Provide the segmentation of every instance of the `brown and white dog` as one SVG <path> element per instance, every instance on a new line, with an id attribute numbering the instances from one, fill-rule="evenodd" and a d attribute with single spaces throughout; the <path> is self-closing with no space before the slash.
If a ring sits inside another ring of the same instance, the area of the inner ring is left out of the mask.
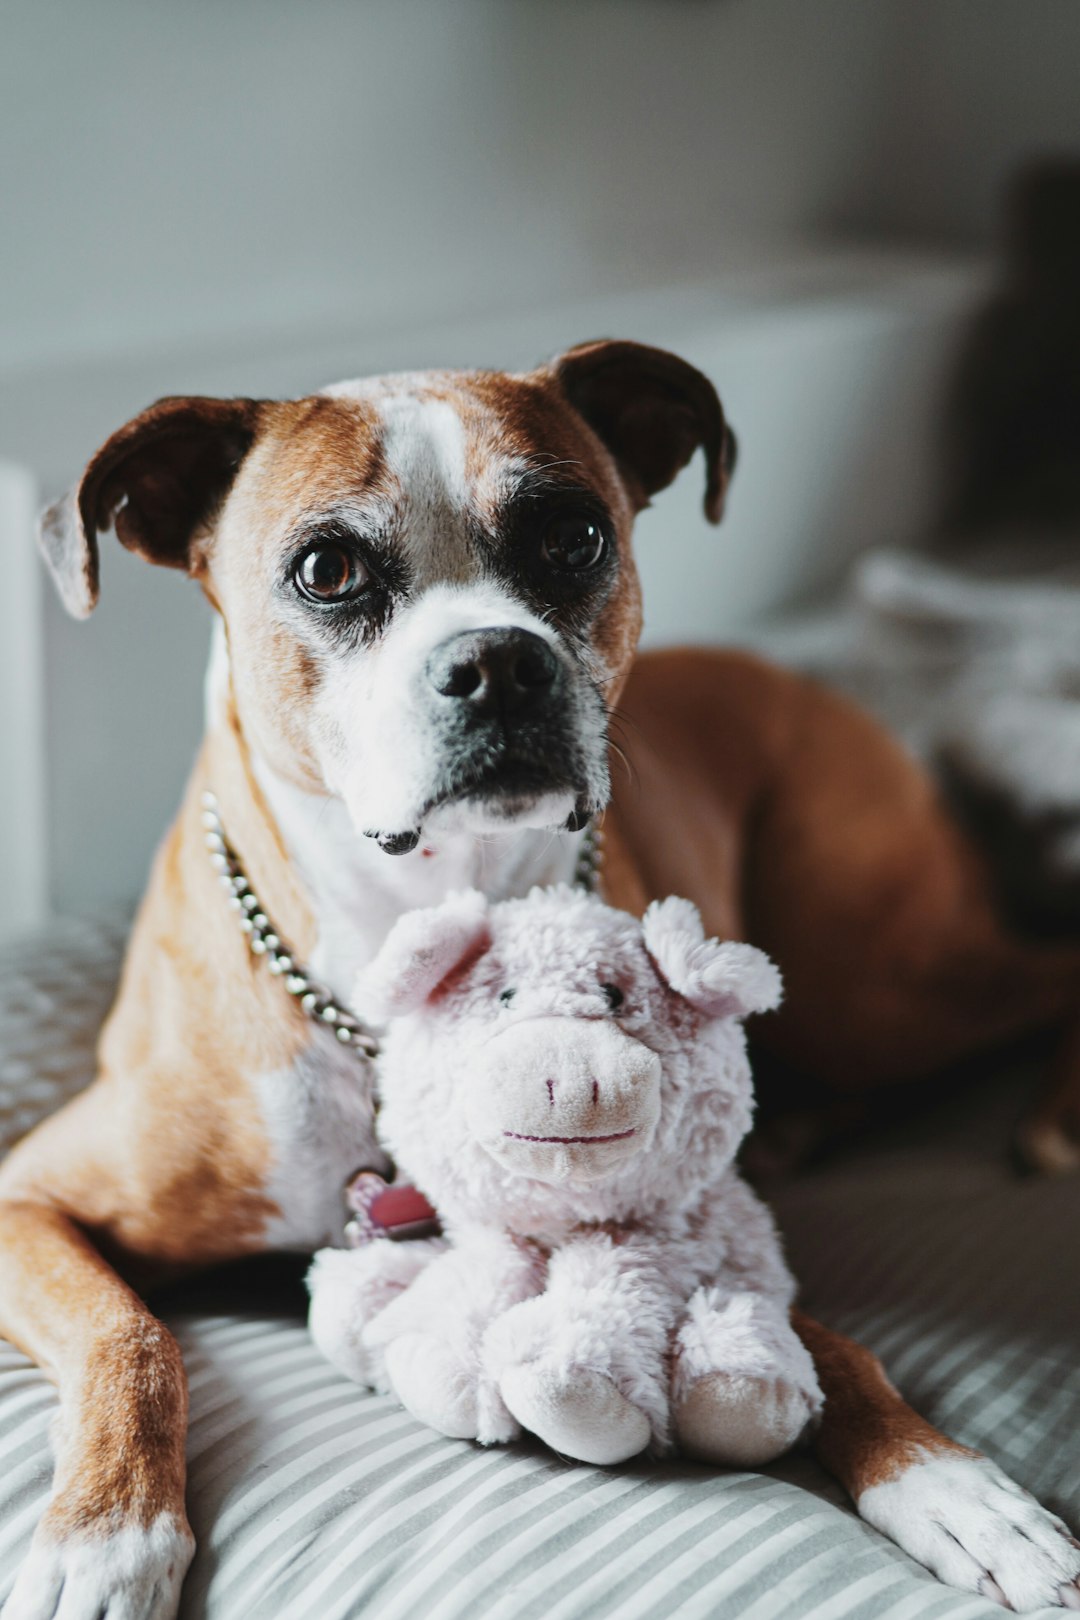
<path id="1" fill-rule="evenodd" d="M 619 703 L 635 779 L 607 811 L 606 895 L 633 911 L 672 891 L 695 899 L 711 932 L 753 939 L 781 962 L 790 991 L 772 1045 L 835 1086 L 851 1089 L 921 1072 L 1026 1027 L 1065 1017 L 1080 989 L 1080 952 L 1015 945 L 998 928 L 980 870 L 922 776 L 868 719 L 809 683 L 744 656 L 678 652 L 634 660 L 642 613 L 630 538 L 634 515 L 702 447 L 710 518 L 719 520 L 734 447 L 712 384 L 677 357 L 629 343 L 589 343 L 526 375 L 431 373 L 347 383 L 300 401 L 165 399 L 118 431 L 92 459 L 76 492 L 45 515 L 42 544 L 68 609 L 85 616 L 98 596 L 98 534 L 112 525 L 125 547 L 196 577 L 220 616 L 207 690 L 208 734 L 178 818 L 157 858 L 91 1088 L 23 1140 L 0 1168 L 0 1330 L 52 1374 L 62 1393 L 54 1493 L 2 1620 L 78 1615 L 170 1616 L 193 1548 L 184 1510 L 185 1379 L 176 1343 L 134 1291 L 201 1266 L 268 1249 L 311 1250 L 339 1238 L 345 1177 L 377 1156 L 364 1066 L 249 951 L 207 858 L 200 795 L 212 788 L 229 838 L 279 933 L 332 993 L 342 997 L 399 912 L 471 883 L 496 898 L 571 875 L 584 822 L 609 802 L 608 717 Z M 904 1404 L 868 1351 L 800 1317 L 827 1398 L 817 1449 L 867 1519 L 949 1582 L 1017 1606 L 1080 1604 L 1080 1553 L 1063 1528 L 987 1461 L 939 1435 Z"/>

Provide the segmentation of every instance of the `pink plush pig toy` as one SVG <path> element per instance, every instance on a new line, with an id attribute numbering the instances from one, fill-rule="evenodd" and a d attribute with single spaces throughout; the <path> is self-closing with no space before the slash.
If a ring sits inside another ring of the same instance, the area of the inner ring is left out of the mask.
<path id="1" fill-rule="evenodd" d="M 641 922 L 581 892 L 560 888 L 492 905 L 473 891 L 401 918 L 355 989 L 357 1011 L 387 1026 L 379 1068 L 380 1134 L 402 1177 L 422 1190 L 441 1215 L 444 1237 L 320 1252 L 311 1275 L 311 1330 L 324 1353 L 346 1376 L 394 1393 L 415 1416 L 448 1436 L 503 1443 L 528 1430 L 566 1456 L 601 1465 L 673 1446 L 703 1460 L 738 1466 L 763 1465 L 796 1443 L 823 1401 L 811 1359 L 788 1322 L 794 1288 L 771 1217 L 739 1177 L 732 1161 L 752 1119 L 752 1084 L 741 1020 L 779 1002 L 780 976 L 765 955 L 748 945 L 707 940 L 696 908 L 677 898 L 651 905 Z"/>

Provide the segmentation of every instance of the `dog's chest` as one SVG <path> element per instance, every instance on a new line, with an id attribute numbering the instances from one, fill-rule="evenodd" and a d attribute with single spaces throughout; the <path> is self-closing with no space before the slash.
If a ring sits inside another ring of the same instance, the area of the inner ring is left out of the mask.
<path id="1" fill-rule="evenodd" d="M 293 861 L 306 882 L 317 939 L 306 967 L 345 1006 L 350 1005 L 356 974 L 380 948 L 391 926 L 404 911 L 441 901 L 448 890 L 476 884 L 495 896 L 527 892 L 532 885 L 568 880 L 573 870 L 581 837 L 534 829 L 490 841 L 467 837 L 449 840 L 436 858 L 389 856 L 355 832 L 340 801 L 302 793 L 256 761 L 256 773 Z M 375 1139 L 372 1067 L 337 1044 L 331 1031 L 313 1026 L 310 1042 L 293 1066 L 258 1076 L 256 1090 L 271 1153 L 271 1170 L 265 1191 L 282 1212 L 267 1228 L 266 1241 L 270 1247 L 305 1249 L 340 1243 L 345 1221 L 344 1186 L 358 1168 L 387 1169 L 389 1162 Z"/>
<path id="2" fill-rule="evenodd" d="M 256 1087 L 271 1153 L 271 1168 L 266 1191 L 281 1212 L 270 1224 L 266 1235 L 270 1247 L 304 1250 L 340 1242 L 345 1219 L 344 1188 L 348 1179 L 362 1166 L 385 1172 L 388 1160 L 375 1139 L 371 1065 L 336 1045 L 330 1033 L 314 1029 L 310 1043 L 291 1066 L 260 1075 Z"/>

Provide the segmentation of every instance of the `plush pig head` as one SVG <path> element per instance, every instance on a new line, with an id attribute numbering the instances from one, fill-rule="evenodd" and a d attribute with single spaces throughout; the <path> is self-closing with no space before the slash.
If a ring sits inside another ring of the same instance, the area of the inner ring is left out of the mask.
<path id="1" fill-rule="evenodd" d="M 359 1011 L 390 1024 L 381 1072 L 383 1133 L 400 1166 L 439 1201 L 446 1166 L 475 1188 L 484 1181 L 483 1160 L 515 1178 L 564 1189 L 610 1186 L 620 1180 L 642 1192 L 650 1177 L 640 1167 L 675 1155 L 693 1180 L 692 1159 L 713 1174 L 732 1156 L 751 1119 L 751 1088 L 739 1018 L 777 1004 L 780 978 L 770 962 L 752 947 L 706 940 L 696 908 L 681 899 L 654 904 L 641 922 L 581 893 L 562 888 L 491 906 L 474 891 L 401 918 L 356 988 Z"/>

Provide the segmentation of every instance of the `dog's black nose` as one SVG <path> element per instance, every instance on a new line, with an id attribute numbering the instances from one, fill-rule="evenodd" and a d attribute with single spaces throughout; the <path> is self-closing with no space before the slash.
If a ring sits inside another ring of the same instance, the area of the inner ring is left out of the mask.
<path id="1" fill-rule="evenodd" d="M 476 713 L 510 713 L 522 710 L 549 695 L 558 680 L 560 668 L 557 657 L 543 638 L 522 628 L 510 627 L 468 631 L 453 637 L 434 650 L 426 666 L 427 677 L 440 695 L 464 701 Z"/>

